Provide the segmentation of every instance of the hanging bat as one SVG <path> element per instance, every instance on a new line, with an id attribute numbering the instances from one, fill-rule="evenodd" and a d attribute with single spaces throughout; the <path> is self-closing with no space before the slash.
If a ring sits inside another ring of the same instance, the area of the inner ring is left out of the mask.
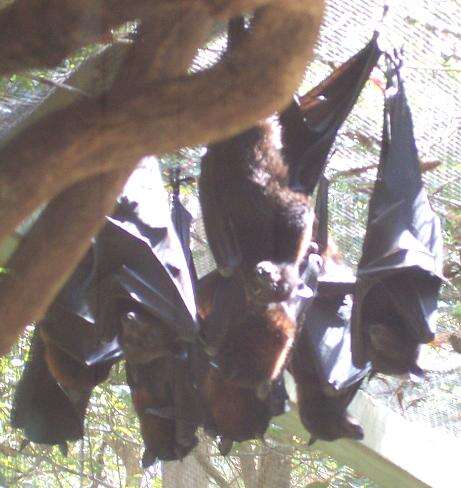
<path id="1" fill-rule="evenodd" d="M 167 461 L 183 459 L 198 443 L 195 433 L 198 426 L 201 421 L 197 394 L 189 370 L 188 355 L 178 357 L 172 356 L 154 360 L 145 364 L 132 364 L 127 360 L 126 365 L 127 382 L 130 388 L 134 407 L 140 421 L 142 437 L 145 445 L 145 450 L 142 460 L 144 469 L 158 460 Z"/>
<path id="2" fill-rule="evenodd" d="M 199 184 L 200 198 L 207 237 L 218 267 L 210 312 L 203 327 L 207 351 L 213 354 L 221 376 L 236 386 L 254 390 L 262 400 L 270 393 L 271 383 L 279 377 L 284 368 L 296 331 L 294 308 L 286 301 L 309 293 L 300 279 L 298 267 L 309 247 L 313 220 L 313 213 L 308 196 L 292 191 L 288 185 L 288 169 L 276 145 L 273 125 L 268 121 L 262 121 L 255 126 L 227 140 L 211 145 L 203 159 Z M 230 43 L 238 42 L 238 36 L 245 34 L 243 22 L 231 24 Z"/>
<path id="3" fill-rule="evenodd" d="M 312 138 L 306 140 L 305 134 L 308 127 L 297 106 L 292 106 L 280 116 L 284 141 L 285 155 L 288 160 L 288 168 L 273 147 L 261 146 L 261 141 L 265 143 L 271 138 L 262 135 L 261 127 L 253 129 L 242 135 L 213 147 L 203 161 L 201 186 L 207 189 L 203 191 L 204 201 L 203 209 L 206 226 L 208 209 L 212 215 L 209 227 L 213 227 L 215 221 L 227 222 L 229 227 L 225 233 L 207 231 L 213 253 L 217 255 L 213 242 L 216 236 L 223 238 L 223 242 L 232 244 L 232 239 L 236 234 L 235 220 L 229 214 L 236 207 L 235 214 L 242 219 L 248 217 L 248 224 L 242 223 L 237 241 L 241 252 L 244 248 L 243 256 L 249 256 L 249 262 L 254 266 L 262 255 L 251 256 L 251 246 L 257 247 L 258 252 L 272 246 L 279 248 L 275 235 L 284 240 L 284 245 L 299 244 L 299 240 L 287 228 L 283 230 L 275 225 L 276 220 L 270 212 L 274 205 L 270 198 L 276 195 L 295 212 L 290 217 L 288 209 L 282 218 L 288 227 L 300 221 L 293 215 L 298 215 L 294 209 L 303 207 L 307 211 L 307 200 L 301 201 L 296 199 L 303 197 L 301 193 L 293 192 L 287 184 L 288 170 L 290 171 L 292 184 L 300 166 L 300 146 L 306 153 L 306 142 L 322 152 L 315 160 L 313 148 L 311 153 L 313 161 L 304 159 L 303 163 L 314 176 L 312 180 L 316 182 L 324 163 L 328 150 L 323 154 L 324 145 L 317 147 Z M 332 98 L 327 105 L 323 104 L 325 121 L 319 120 L 318 113 L 315 119 L 323 127 L 338 104 L 342 109 L 335 113 L 337 121 L 327 129 L 334 132 L 329 137 L 329 148 L 338 129 L 357 97 L 359 92 L 377 59 L 378 53 L 375 37 L 364 51 L 351 60 L 334 75 L 322 84 L 325 94 L 321 94 L 321 87 L 311 93 L 312 97 L 325 97 L 326 93 Z M 282 292 L 268 295 L 252 280 L 244 279 L 248 294 L 254 299 L 254 295 L 260 296 L 261 302 L 274 300 L 276 296 L 286 300 L 298 275 L 293 267 L 278 267 L 273 265 L 274 256 L 257 269 L 264 283 L 275 285 L 271 288 Z M 248 192 L 248 207 L 242 208 L 238 203 L 243 201 L 238 192 L 253 188 L 252 183 L 241 179 L 232 188 L 233 176 L 230 172 L 237 166 L 232 161 L 243 161 L 244 170 L 249 166 L 257 176 L 265 173 L 267 181 L 262 190 L 264 198 L 258 203 L 250 200 L 257 195 L 257 191 Z M 229 202 L 222 206 L 223 218 L 216 214 L 221 205 L 208 198 L 207 194 L 208 188 L 220 200 L 226 197 L 220 187 L 226 188 L 231 196 L 239 195 L 238 202 Z M 304 258 L 308 249 L 305 242 L 311 239 L 302 231 L 294 234 L 305 236 L 301 250 L 294 261 L 298 264 Z M 222 310 L 226 308 L 222 304 L 217 308 L 221 322 L 226 324 L 229 320 L 222 321 L 227 314 Z M 258 154 L 259 160 L 247 162 L 243 158 L 249 154 Z M 348 98 L 348 104 L 338 102 L 339 95 L 332 89 L 336 87 L 342 97 Z M 274 185 L 271 195 L 268 172 L 273 177 Z M 262 221 L 268 224 L 265 232 L 257 225 Z M 350 94 L 344 95 L 343 84 L 349 85 Z M 287 293 L 283 293 L 283 287 L 288 284 Z M 350 89 L 351 79 L 356 84 Z M 285 186 L 282 191 L 280 184 L 282 180 Z M 227 296 L 218 292 L 218 296 Z M 313 185 L 308 191 L 312 193 Z M 258 236 L 264 241 L 260 243 Z M 327 106 L 331 114 L 326 111 Z M 219 160 L 223 164 L 218 166 Z M 284 274 L 288 269 L 290 273 Z"/>
<path id="4" fill-rule="evenodd" d="M 263 399 L 270 393 L 271 384 L 281 375 L 289 354 L 296 333 L 295 308 L 291 303 L 273 303 L 268 306 L 256 305 L 248 300 L 237 277 L 224 278 L 215 270 L 199 280 L 197 296 L 199 312 L 202 318 L 202 328 L 201 335 L 206 349 L 212 357 L 222 379 L 231 382 L 236 386 L 252 389 Z"/>
<path id="5" fill-rule="evenodd" d="M 161 356 L 176 352 L 183 347 L 183 343 L 195 342 L 198 329 L 192 280 L 183 250 L 172 224 L 165 194 L 159 170 L 153 180 L 154 186 L 153 193 L 159 198 L 155 213 L 123 198 L 111 217 L 107 217 L 105 226 L 95 240 L 89 251 L 61 291 L 50 310 L 59 308 L 85 322 L 86 330 L 93 329 L 100 343 L 97 351 L 80 337 L 79 345 L 69 348 L 84 347 L 79 356 L 87 366 L 107 361 L 107 355 L 120 357 L 124 354 L 132 361 L 148 362 Z M 55 342 L 61 343 L 66 341 L 66 327 L 62 327 L 59 339 L 56 335 L 59 331 L 53 330 Z M 152 222 L 147 223 L 143 216 L 147 213 Z M 191 224 L 183 220 L 181 226 Z"/>
<path id="6" fill-rule="evenodd" d="M 309 197 L 293 191 L 289 186 L 288 169 L 276 144 L 275 126 L 269 121 L 262 121 L 253 127 L 233 137 L 209 146 L 201 162 L 201 173 L 199 181 L 199 195 L 208 242 L 221 274 L 228 277 L 237 270 L 250 301 L 264 304 L 286 300 L 294 293 L 298 293 L 299 276 L 297 267 L 307 251 L 311 236 L 313 216 Z M 230 34 L 230 42 L 238 42 L 238 36 L 246 33 L 244 29 Z"/>
<path id="7" fill-rule="evenodd" d="M 14 428 L 22 429 L 26 438 L 30 441 L 34 442 L 60 446 L 65 452 L 67 441 L 74 441 L 83 437 L 83 430 L 84 414 L 86 406 L 83 402 L 73 403 L 60 386 L 50 371 L 46 360 L 47 350 L 37 327 L 33 334 L 28 358 L 21 377 L 16 387 L 11 414 L 11 423 Z"/>
<path id="8" fill-rule="evenodd" d="M 302 423 L 311 434 L 311 443 L 318 438 L 329 441 L 344 437 L 355 439 L 363 439 L 363 429 L 345 411 L 370 368 L 357 368 L 352 364 L 350 320 L 352 305 L 351 293 L 355 280 L 351 270 L 343 263 L 342 259 L 328 235 L 328 180 L 323 176 L 320 181 L 317 197 L 316 212 L 317 222 L 316 240 L 322 259 L 318 260 L 311 254 L 304 278 L 309 279 L 311 288 L 316 287 L 313 282 L 317 278 L 317 292 L 312 301 L 301 302 L 298 309 L 298 324 L 300 328 L 290 365 L 290 369 L 296 381 L 299 413 Z"/>
<path id="9" fill-rule="evenodd" d="M 309 205 L 303 193 L 292 191 L 293 187 L 312 193 L 338 129 L 350 110 L 379 56 L 375 36 L 366 48 L 338 70 L 327 80 L 303 98 L 303 109 L 294 103 L 280 115 L 285 161 L 275 149 L 267 146 L 270 133 L 263 137 L 260 126 L 230 140 L 213 147 L 203 161 L 201 187 L 209 187 L 222 200 L 228 191 L 232 196 L 239 195 L 238 201 L 228 201 L 224 206 L 222 220 L 229 222 L 228 236 L 222 236 L 225 242 L 237 235 L 238 248 L 242 253 L 242 263 L 247 258 L 253 267 L 262 257 L 258 252 L 251 254 L 253 245 L 259 253 L 272 246 L 281 249 L 276 237 L 281 238 L 286 246 L 300 243 L 299 236 L 303 235 L 302 250 L 294 261 L 298 266 L 308 253 L 312 222 L 309 223 L 309 235 L 303 230 L 293 234 L 288 228 L 299 222 L 295 208 L 303 208 L 307 215 Z M 225 371 L 226 365 L 231 365 L 231 374 L 239 376 L 239 370 L 256 372 L 258 368 L 250 360 L 255 357 L 255 363 L 262 366 L 261 353 L 272 360 L 270 369 L 274 370 L 274 363 L 288 353 L 295 329 L 289 315 L 282 308 L 274 321 L 270 319 L 276 315 L 273 304 L 271 310 L 261 310 L 254 314 L 250 307 L 244 307 L 241 299 L 235 309 L 236 320 L 230 310 L 235 300 L 229 300 L 229 294 L 234 297 L 239 293 L 223 290 L 227 285 L 220 284 L 216 287 L 214 308 L 208 323 L 220 325 L 210 329 L 214 337 L 206 343 L 225 344 L 218 361 L 221 370 Z M 277 276 L 265 282 L 285 285 L 298 279 L 297 272 L 288 277 L 280 271 L 289 269 L 291 273 L 296 269 L 272 266 L 277 259 L 272 255 L 266 262 L 264 271 L 260 266 L 261 276 Z M 244 176 L 248 178 L 248 167 L 258 177 L 263 173 L 266 179 L 260 190 L 264 197 L 256 203 L 257 185 L 240 177 L 234 187 L 233 171 L 237 165 L 234 161 L 243 162 Z M 272 198 L 281 198 L 287 210 L 281 219 L 288 227 L 276 226 L 277 219 L 270 213 L 274 206 Z M 263 293 L 255 282 L 245 277 L 244 282 L 249 296 L 253 293 L 269 302 L 274 299 L 274 295 Z M 213 223 L 221 217 L 216 214 L 220 206 L 206 200 L 207 195 L 205 190 L 204 219 L 209 209 L 213 214 Z M 277 340 L 271 340 L 270 329 L 288 339 L 283 346 L 274 353 L 272 346 L 277 344 Z M 310 185 L 299 186 L 300 168 L 304 171 L 303 178 L 310 177 Z M 247 192 L 248 206 L 243 209 L 240 205 L 245 199 L 239 192 Z M 213 243 L 216 234 L 209 240 L 212 251 L 216 255 Z M 238 218 L 249 220 L 239 225 L 234 224 Z M 249 310 L 248 319 L 244 320 L 242 310 Z M 277 294 L 282 299 L 288 299 L 290 294 Z M 233 331 L 224 339 L 231 323 Z M 258 225 L 262 222 L 267 224 L 266 231 Z M 271 176 L 275 184 L 271 193 Z M 318 128 L 312 129 L 313 122 L 318 123 Z M 235 207 L 236 218 L 231 215 Z M 305 287 L 302 294 L 308 297 Z M 253 295 L 249 301 L 256 302 Z M 268 380 L 267 368 L 264 376 Z M 323 129 L 322 137 L 317 135 Z"/>
<path id="10" fill-rule="evenodd" d="M 295 100 L 278 116 L 282 130 L 282 138 L 283 156 L 290 169 L 290 187 L 309 195 L 312 194 L 321 174 L 323 174 L 328 156 L 339 129 L 355 104 L 371 72 L 376 65 L 381 53 L 378 47 L 378 34 L 376 31 L 370 42 L 360 51 L 337 69 L 321 83 L 306 94 Z"/>
<path id="11" fill-rule="evenodd" d="M 220 452 L 224 455 L 230 451 L 233 442 L 259 438 L 264 434 L 271 418 L 284 412 L 287 398 L 286 391 L 279 373 L 269 389 L 263 381 L 266 391 L 262 392 L 253 386 L 246 377 L 246 371 L 254 380 L 255 376 L 248 359 L 237 354 L 228 362 L 218 353 L 211 359 L 203 353 L 199 360 L 196 376 L 200 385 L 200 395 L 205 414 L 204 423 L 205 431 L 213 437 L 220 436 Z M 234 331 L 235 324 L 239 321 L 245 301 L 245 292 L 232 279 L 222 277 L 216 269 L 199 280 L 197 292 L 197 301 L 198 311 L 203 321 L 203 336 L 207 345 L 213 344 L 215 351 L 226 350 L 224 345 L 228 339 L 233 341 L 233 337 L 239 338 L 239 333 Z M 257 357 L 253 363 L 267 363 L 274 351 L 266 351 L 264 344 L 267 339 L 263 338 L 259 347 L 253 351 Z M 247 361 L 243 365 L 242 374 L 231 374 L 233 365 L 241 363 L 242 358 Z M 213 321 L 206 320 L 211 316 L 215 317 Z M 266 371 L 263 376 L 272 375 Z M 250 325 L 250 335 L 253 330 Z M 260 364 L 256 367 L 261 370 Z M 213 331 L 214 327 L 219 331 Z"/>
<path id="12" fill-rule="evenodd" d="M 359 368 L 371 360 L 374 370 L 390 374 L 401 374 L 408 373 L 420 376 L 423 371 L 416 365 L 420 344 L 430 342 L 434 337 L 438 293 L 442 282 L 442 237 L 439 219 L 431 209 L 422 181 L 410 110 L 406 98 L 398 56 L 388 56 L 387 85 L 386 89 L 382 146 L 377 179 L 370 201 L 367 227 L 362 254 L 357 273 L 358 279 L 352 316 L 352 347 L 354 362 Z"/>
<path id="13" fill-rule="evenodd" d="M 230 380 L 223 379 L 218 369 L 209 365 L 201 384 L 201 396 L 205 413 L 204 424 L 205 432 L 214 437 L 218 436 L 220 440 L 218 447 L 222 455 L 227 455 L 230 451 L 234 442 L 242 442 L 247 440 L 263 438 L 271 419 L 286 412 L 288 396 L 282 378 L 278 379 L 271 388 L 270 394 L 262 400 L 253 389 L 244 388 L 239 386 Z"/>
<path id="14" fill-rule="evenodd" d="M 58 306 L 54 306 L 49 311 L 44 319 L 36 325 L 38 329 L 45 348 L 45 359 L 49 370 L 55 379 L 73 403 L 84 412 L 93 388 L 107 379 L 113 364 L 120 359 L 120 350 L 118 342 L 108 343 L 101 343 L 96 334 L 95 328 L 74 314 L 69 313 Z M 87 364 L 87 359 L 90 355 L 98 359 L 91 364 Z"/>

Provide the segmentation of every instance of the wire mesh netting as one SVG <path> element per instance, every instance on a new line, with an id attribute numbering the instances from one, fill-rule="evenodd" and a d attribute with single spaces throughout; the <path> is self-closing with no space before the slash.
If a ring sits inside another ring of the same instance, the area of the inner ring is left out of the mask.
<path id="1" fill-rule="evenodd" d="M 381 30 L 385 46 L 405 49 L 404 74 L 425 181 L 433 206 L 442 218 L 446 241 L 446 273 L 451 282 L 443 287 L 437 341 L 424 348 L 423 365 L 428 372 L 425 382 L 418 385 L 406 380 L 378 376 L 363 387 L 378 403 L 391 409 L 406 420 L 433 427 L 449 436 L 459 439 L 461 434 L 461 347 L 456 338 L 460 331 L 459 315 L 461 212 L 460 164 L 461 72 L 461 3 L 457 0 L 421 0 L 417 2 L 394 2 Z M 139 464 L 142 447 L 133 410 L 127 409 L 129 395 L 122 373 L 119 367 L 113 374 L 107 389 L 98 389 L 92 399 L 87 419 L 85 440 L 71 447 L 67 461 L 60 454 L 50 457 L 51 448 L 20 448 L 19 441 L 5 424 L 0 435 L 0 453 L 5 459 L 21 456 L 21 464 L 14 468 L 7 461 L 0 465 L 0 486 L 58 486 L 56 480 L 66 472 L 65 486 L 106 486 L 225 487 L 266 488 L 330 487 L 378 487 L 377 483 L 316 448 L 308 448 L 300 431 L 272 425 L 264 442 L 248 442 L 236 446 L 227 458 L 220 457 L 214 442 L 204 438 L 198 448 L 182 462 L 156 465 L 142 473 Z M 339 134 L 327 171 L 332 181 L 330 192 L 330 231 L 349 265 L 356 266 L 360 256 L 369 199 L 379 157 L 382 120 L 382 75 L 376 71 L 362 93 L 358 103 Z M 382 14 L 382 3 L 369 0 L 343 1 L 329 0 L 324 24 L 314 60 L 308 70 L 301 92 L 318 83 L 335 67 L 359 50 L 369 39 Z M 0 140 L 4 143 L 17 125 L 28 118 L 37 103 L 55 92 L 30 79 L 21 83 L 9 82 L 2 89 L 3 97 L 0 101 Z M 184 202 L 195 217 L 193 232 L 193 252 L 200 276 L 214 268 L 199 212 L 196 191 L 192 188 L 183 190 Z M 196 148 L 165 157 L 165 170 L 179 163 L 185 174 L 197 176 L 202 148 Z M 11 391 L 17 380 L 23 362 L 18 351 L 26 347 L 27 338 L 23 338 L 14 361 L 17 369 L 5 373 L 0 410 L 4 419 L 11 406 Z M 225 45 L 224 37 L 218 36 L 197 58 L 194 69 L 201 69 L 217 60 Z M 55 81 L 67 80 L 68 74 L 80 63 L 89 62 L 85 51 L 69 65 L 48 74 Z M 94 80 L 107 80 L 106 76 L 92 73 Z M 41 464 L 47 468 L 38 474 Z"/>
<path id="2" fill-rule="evenodd" d="M 459 125 L 461 114 L 460 77 L 461 61 L 460 30 L 461 6 L 459 2 L 423 1 L 400 3 L 392 7 L 382 27 L 381 37 L 386 48 L 404 48 L 404 75 L 415 127 L 415 132 L 425 183 L 432 205 L 442 219 L 446 236 L 447 269 L 453 267 L 459 270 L 459 230 L 453 232 L 453 227 L 459 224 L 459 210 L 461 206 L 460 167 L 461 139 Z M 334 146 L 327 172 L 332 181 L 330 189 L 330 231 L 348 263 L 355 267 L 360 257 L 369 200 L 379 159 L 382 126 L 383 84 L 381 74 L 375 71 L 351 114 L 344 125 Z M 461 356 L 452 346 L 449 338 L 461 330 L 454 306 L 459 297 L 459 289 L 448 283 L 442 290 L 437 340 L 424 348 L 421 362 L 427 371 L 426 380 L 419 385 L 409 380 L 378 376 L 363 387 L 378 403 L 390 408 L 410 422 L 418 422 L 441 430 L 451 436 L 461 438 Z M 269 445 L 242 445 L 226 461 L 213 460 L 213 444 L 206 443 L 212 460 L 208 462 L 208 475 L 210 486 L 280 487 L 317 486 L 334 487 L 377 486 L 371 481 L 322 453 L 296 444 L 296 432 L 285 432 L 285 443 L 269 432 Z M 327 11 L 314 61 L 308 69 L 301 93 L 318 83 L 336 67 L 356 52 L 368 41 L 382 14 L 382 3 L 370 1 L 339 2 L 327 1 Z M 205 274 L 215 266 L 208 249 L 202 221 L 198 213 L 194 228 L 194 253 L 199 275 Z M 173 480 L 166 486 L 182 486 Z M 197 469 L 204 469 L 199 461 Z M 315 470 L 316 463 L 323 468 Z"/>

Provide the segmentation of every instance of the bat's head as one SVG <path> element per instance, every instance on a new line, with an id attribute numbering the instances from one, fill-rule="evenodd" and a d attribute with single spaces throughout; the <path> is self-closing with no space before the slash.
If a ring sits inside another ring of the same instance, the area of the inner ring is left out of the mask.
<path id="1" fill-rule="evenodd" d="M 373 371 L 391 375 L 398 375 L 413 374 L 420 376 L 422 372 L 417 363 L 420 350 L 420 342 L 407 326 L 405 320 L 399 315 L 398 311 L 384 285 L 378 283 L 372 287 L 363 301 L 362 314 L 362 319 L 366 327 L 363 341 L 367 358 L 371 362 Z"/>
<path id="2" fill-rule="evenodd" d="M 264 307 L 250 307 L 242 311 L 242 318 L 231 325 L 227 333 L 222 347 L 215 358 L 219 373 L 224 380 L 229 381 L 236 385 L 257 390 L 262 398 L 269 394 L 271 382 L 279 377 L 287 361 L 294 339 L 296 328 L 295 322 L 287 311 L 285 304 L 274 303 Z"/>
<path id="3" fill-rule="evenodd" d="M 349 415 L 345 413 L 342 415 L 334 415 L 320 414 L 320 416 L 315 417 L 310 415 L 306 415 L 300 406 L 299 412 L 301 421 L 306 429 L 311 435 L 312 444 L 317 439 L 328 441 L 332 441 L 343 438 L 347 438 L 357 440 L 362 440 L 364 436 L 363 428 L 359 425 L 357 421 Z"/>
<path id="4" fill-rule="evenodd" d="M 197 437 L 193 436 L 190 443 L 186 445 L 178 443 L 175 437 L 175 421 L 166 419 L 147 414 L 140 418 L 142 436 L 144 441 L 145 449 L 142 459 L 142 465 L 145 469 L 157 461 L 173 461 L 182 460 L 198 443 Z"/>
<path id="5" fill-rule="evenodd" d="M 327 441 L 333 441 L 342 438 L 348 438 L 358 440 L 363 439 L 364 433 L 362 428 L 357 421 L 346 412 L 343 399 L 339 398 L 328 398 L 321 394 L 313 396 L 312 392 L 308 391 L 309 384 L 300 386 L 298 383 L 297 390 L 299 415 L 302 423 L 311 435 L 312 442 L 316 439 L 321 439 Z"/>
<path id="6" fill-rule="evenodd" d="M 384 374 L 397 375 L 409 374 L 420 376 L 424 374 L 417 364 L 420 348 L 420 344 L 417 339 L 407 332 L 402 323 L 391 322 L 393 323 L 374 323 L 369 325 L 368 342 L 368 355 L 372 363 L 373 370 Z"/>
<path id="7" fill-rule="evenodd" d="M 146 468 L 154 463 L 158 460 L 165 461 L 181 460 L 197 445 L 198 440 L 193 431 L 187 436 L 180 436 L 178 429 L 178 422 L 174 415 L 175 410 L 173 406 L 169 405 L 165 406 L 164 401 L 160 400 L 152 395 L 147 388 L 141 387 L 132 388 L 132 393 L 133 403 L 140 422 L 141 432 L 145 447 L 145 451 L 142 460 L 143 467 Z"/>
<path id="8" fill-rule="evenodd" d="M 203 394 L 210 418 L 207 422 L 213 426 L 213 435 L 219 435 L 224 441 L 223 448 L 232 441 L 242 442 L 246 440 L 261 438 L 268 427 L 271 416 L 269 402 L 259 399 L 253 390 L 240 387 L 229 381 L 224 381 L 217 371 L 210 368 L 204 382 Z"/>
<path id="9" fill-rule="evenodd" d="M 247 272 L 244 281 L 246 294 L 249 301 L 256 304 L 264 304 L 287 301 L 296 294 L 302 295 L 305 286 L 300 278 L 298 266 L 283 263 L 279 264 L 268 261 L 262 261 L 255 266 L 255 268 Z"/>
<path id="10" fill-rule="evenodd" d="M 122 314 L 121 319 L 121 328 L 120 341 L 126 360 L 134 364 L 144 364 L 156 359 L 168 356 L 174 353 L 174 342 L 168 327 L 160 320 L 144 311 L 133 309 Z"/>

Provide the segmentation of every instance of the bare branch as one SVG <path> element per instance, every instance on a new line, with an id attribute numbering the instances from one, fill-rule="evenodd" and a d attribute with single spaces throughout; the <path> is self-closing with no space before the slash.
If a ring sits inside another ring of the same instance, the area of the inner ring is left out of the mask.
<path id="1" fill-rule="evenodd" d="M 40 204 L 47 201 L 72 183 L 98 173 L 109 171 L 141 158 L 147 154 L 168 152 L 183 146 L 191 146 L 212 141 L 232 135 L 248 127 L 258 120 L 271 114 L 286 104 L 301 80 L 305 67 L 311 56 L 323 14 L 323 0 L 280 0 L 260 10 L 256 16 L 252 32 L 230 56 L 208 71 L 171 80 L 152 83 L 133 93 L 84 101 L 70 108 L 54 114 L 23 132 L 0 153 L 0 240 L 10 234 L 18 224 Z M 185 45 L 178 40 L 174 45 L 180 47 Z"/>
<path id="2" fill-rule="evenodd" d="M 226 488 L 230 485 L 225 478 L 221 474 L 212 464 L 208 462 L 201 453 L 195 450 L 192 454 L 195 459 L 198 463 L 204 470 L 208 476 L 212 478 L 217 485 L 222 488 Z"/>

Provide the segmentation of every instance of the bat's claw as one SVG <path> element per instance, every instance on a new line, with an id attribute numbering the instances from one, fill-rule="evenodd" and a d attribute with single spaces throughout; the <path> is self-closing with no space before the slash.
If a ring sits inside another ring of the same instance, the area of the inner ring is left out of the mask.
<path id="1" fill-rule="evenodd" d="M 423 369 L 421 368 L 416 364 L 415 363 L 409 372 L 409 379 L 414 383 L 419 384 L 425 381 L 425 373 Z"/>
<path id="2" fill-rule="evenodd" d="M 61 453 L 64 457 L 67 457 L 68 453 L 68 446 L 67 442 L 63 442 L 58 445 L 58 446 Z"/>
<path id="3" fill-rule="evenodd" d="M 218 449 L 221 455 L 223 456 L 227 456 L 230 452 L 231 451 L 233 446 L 233 442 L 231 439 L 222 437 L 219 441 L 218 444 Z"/>
<path id="4" fill-rule="evenodd" d="M 307 445 L 309 446 L 307 447 L 311 447 L 318 439 L 316 436 L 312 435 L 311 435 Z"/>

